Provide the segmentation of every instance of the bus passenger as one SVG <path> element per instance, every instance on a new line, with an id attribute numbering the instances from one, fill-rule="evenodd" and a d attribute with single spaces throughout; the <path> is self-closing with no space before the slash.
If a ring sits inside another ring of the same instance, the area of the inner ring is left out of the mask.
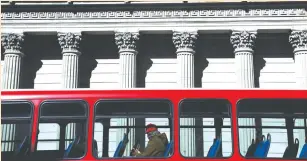
<path id="1" fill-rule="evenodd" d="M 137 151 L 139 150 L 137 149 L 131 149 L 133 150 L 132 155 L 138 157 L 162 157 L 166 149 L 168 142 L 168 140 L 166 134 L 164 133 L 161 134 L 158 130 L 155 124 L 148 124 L 146 127 L 146 133 L 149 140 L 149 141 L 146 148 L 145 148 L 144 152 Z"/>

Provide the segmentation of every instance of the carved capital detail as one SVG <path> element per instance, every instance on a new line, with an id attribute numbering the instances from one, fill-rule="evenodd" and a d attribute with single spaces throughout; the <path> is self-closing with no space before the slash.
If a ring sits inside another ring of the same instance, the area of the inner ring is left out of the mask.
<path id="1" fill-rule="evenodd" d="M 58 40 L 60 47 L 61 45 L 62 53 L 70 52 L 77 53 L 81 52 L 80 51 L 80 43 L 82 39 L 80 33 L 72 33 L 68 32 L 70 33 L 58 33 Z"/>
<path id="2" fill-rule="evenodd" d="M 115 35 L 115 42 L 119 50 L 123 51 L 128 50 L 136 51 L 137 47 L 137 43 L 139 39 L 139 33 L 135 32 L 116 32 Z"/>
<path id="3" fill-rule="evenodd" d="M 240 31 L 234 31 L 236 32 L 232 32 L 230 39 L 231 44 L 232 44 L 235 51 L 242 50 L 253 50 L 255 46 L 255 42 L 257 35 L 257 33 L 256 32 Z"/>
<path id="4" fill-rule="evenodd" d="M 198 36 L 197 32 L 181 32 L 175 31 L 173 34 L 173 35 L 172 39 L 175 46 L 177 50 L 187 49 L 194 50 L 195 48 L 195 44 L 198 37 Z"/>
<path id="5" fill-rule="evenodd" d="M 303 50 L 307 50 L 307 30 L 303 31 L 303 30 L 299 31 L 292 31 L 289 37 L 289 41 L 292 46 L 294 50 L 294 51 Z"/>
<path id="6" fill-rule="evenodd" d="M 13 53 L 20 54 L 22 53 L 22 49 L 24 42 L 24 36 L 23 34 L 11 33 L 5 33 L 1 35 L 1 41 L 2 45 L 5 50 L 4 54 L 9 53 Z"/>

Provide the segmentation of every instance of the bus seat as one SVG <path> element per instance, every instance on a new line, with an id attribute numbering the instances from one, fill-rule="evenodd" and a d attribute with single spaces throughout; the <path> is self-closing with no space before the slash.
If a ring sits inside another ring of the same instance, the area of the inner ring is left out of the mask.
<path id="1" fill-rule="evenodd" d="M 259 158 L 263 158 L 267 157 L 268 152 L 270 147 L 271 139 L 270 133 L 269 135 L 268 133 L 267 138 L 266 140 L 264 135 L 263 138 L 263 140 L 258 144 L 256 150 L 254 154 L 254 156 Z"/>
<path id="2" fill-rule="evenodd" d="M 124 145 L 123 141 L 119 141 L 121 142 L 119 143 L 115 152 L 113 156 L 114 157 L 118 157 L 123 145 Z"/>
<path id="3" fill-rule="evenodd" d="M 284 153 L 283 158 L 288 159 L 292 159 L 296 158 L 298 151 L 299 145 L 299 141 L 296 137 L 295 142 L 294 144 L 287 147 Z"/>
<path id="4" fill-rule="evenodd" d="M 307 158 L 307 143 L 305 143 L 300 153 L 299 159 L 300 158 Z"/>
<path id="5" fill-rule="evenodd" d="M 96 140 L 94 138 L 93 141 L 93 155 L 96 157 L 98 157 L 98 144 Z"/>
<path id="6" fill-rule="evenodd" d="M 252 139 L 252 142 L 248 149 L 246 154 L 245 157 L 253 157 L 257 147 L 257 144 L 256 144 L 254 139 Z"/>
<path id="7" fill-rule="evenodd" d="M 170 141 L 170 143 L 168 143 L 165 151 L 164 156 L 165 157 L 169 156 L 169 154 L 173 146 L 173 141 Z"/>
<path id="8" fill-rule="evenodd" d="M 80 137 L 76 137 L 73 141 L 73 142 L 70 143 L 64 154 L 64 158 L 67 158 L 69 155 L 74 145 L 78 144 L 80 140 Z"/>
<path id="9" fill-rule="evenodd" d="M 217 139 L 214 139 L 213 144 L 210 148 L 208 152 L 207 157 L 216 157 L 220 146 L 221 144 L 221 140 L 219 138 L 215 138 Z"/>
<path id="10" fill-rule="evenodd" d="M 26 136 L 21 143 L 17 149 L 15 153 L 16 157 L 18 155 L 24 155 L 28 152 L 29 148 L 29 138 L 30 137 Z"/>

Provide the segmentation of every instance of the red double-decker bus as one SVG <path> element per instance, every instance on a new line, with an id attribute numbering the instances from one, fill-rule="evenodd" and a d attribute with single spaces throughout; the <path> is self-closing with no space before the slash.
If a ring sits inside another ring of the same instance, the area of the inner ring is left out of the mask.
<path id="1" fill-rule="evenodd" d="M 1 104 L 2 146 L 2 160 L 82 160 L 86 161 L 103 160 L 125 160 L 129 161 L 144 160 L 192 160 L 196 161 L 205 160 L 249 160 L 253 161 L 262 160 L 306 160 L 307 150 L 306 142 L 307 128 L 306 122 L 307 110 L 307 90 L 260 90 L 256 89 L 244 90 L 211 90 L 195 89 L 161 90 L 133 89 L 129 90 L 77 90 L 14 90 L 2 91 Z M 141 152 L 145 151 L 148 141 L 145 134 L 145 128 L 147 124 L 155 124 L 160 132 L 166 134 L 168 140 L 162 155 L 153 157 L 149 155 L 140 157 L 132 157 L 130 152 L 133 147 L 138 147 Z"/>

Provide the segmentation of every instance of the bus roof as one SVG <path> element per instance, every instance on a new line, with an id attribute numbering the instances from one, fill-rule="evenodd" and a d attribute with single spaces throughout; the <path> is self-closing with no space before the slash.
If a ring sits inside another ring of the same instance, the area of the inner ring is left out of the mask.
<path id="1" fill-rule="evenodd" d="M 138 98 L 149 99 L 156 98 L 154 99 L 171 98 L 261 98 L 307 98 L 307 89 L 299 89 L 295 90 L 291 89 L 230 89 L 205 89 L 201 88 L 191 89 L 151 89 L 141 88 L 139 89 L 135 88 L 133 89 L 108 89 L 104 90 L 98 89 L 72 89 L 50 90 L 23 89 L 7 90 L 1 92 L 2 96 L 1 97 L 2 100 L 11 99 L 42 99 L 40 98 L 49 99 L 70 99 L 95 98 L 107 98 L 111 99 L 118 98 L 125 98 L 134 99 Z"/>
<path id="2" fill-rule="evenodd" d="M 80 88 L 64 88 L 62 89 L 3 89 L 2 91 L 44 91 L 48 92 L 46 91 L 102 91 L 127 91 L 135 90 L 150 91 L 180 91 L 184 90 L 189 91 L 285 91 L 289 90 L 300 91 L 307 91 L 307 89 L 298 88 L 280 89 L 269 88 L 263 89 L 265 88 L 234 88 L 216 89 L 196 88 L 176 88 L 172 89 L 158 88 L 120 88 L 104 89 L 100 89 Z"/>

